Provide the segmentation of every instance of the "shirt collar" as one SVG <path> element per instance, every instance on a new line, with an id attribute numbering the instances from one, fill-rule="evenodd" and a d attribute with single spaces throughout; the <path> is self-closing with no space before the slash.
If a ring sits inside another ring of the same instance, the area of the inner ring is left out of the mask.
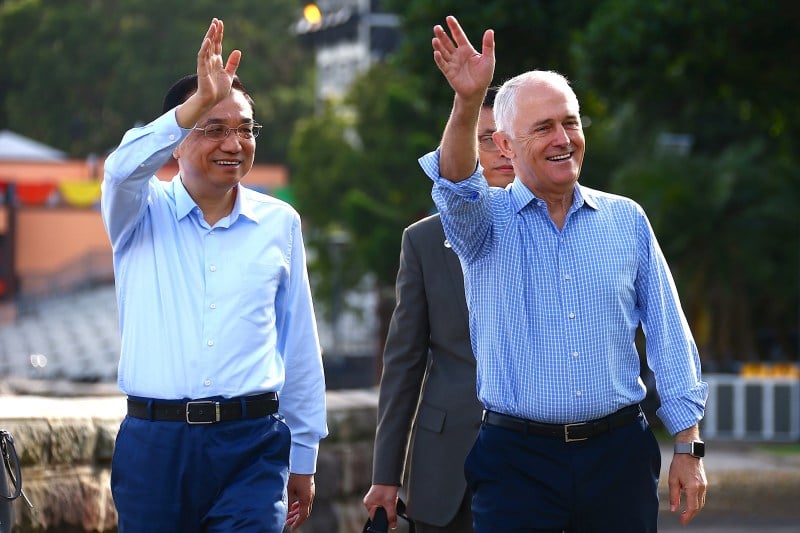
<path id="1" fill-rule="evenodd" d="M 258 219 L 255 212 L 255 207 L 252 200 L 247 193 L 249 191 L 240 184 L 237 184 L 237 192 L 235 202 L 232 210 L 228 218 L 230 224 L 236 221 L 240 215 L 245 217 L 258 224 Z M 179 220 L 183 219 L 197 207 L 196 203 L 189 194 L 178 174 L 172 179 L 176 209 L 176 215 Z"/>
<path id="2" fill-rule="evenodd" d="M 518 212 L 531 202 L 535 200 L 539 199 L 528 187 L 523 184 L 519 178 L 515 178 L 510 187 L 511 204 L 515 212 Z M 573 204 L 572 209 L 576 210 L 585 205 L 595 210 L 599 209 L 592 190 L 576 183 L 573 195 Z"/>

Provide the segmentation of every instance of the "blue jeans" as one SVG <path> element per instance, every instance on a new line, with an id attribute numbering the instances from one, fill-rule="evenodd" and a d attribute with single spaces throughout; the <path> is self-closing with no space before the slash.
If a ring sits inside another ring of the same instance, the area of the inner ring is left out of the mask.
<path id="1" fill-rule="evenodd" d="M 533 532 L 657 532 L 658 496 L 657 490 L 661 461 L 659 445 L 643 416 L 638 420 L 583 441 L 567 442 L 557 438 L 525 434 L 508 429 L 482 424 L 477 440 L 465 461 L 465 476 L 473 494 L 472 509 L 476 533 L 505 532 L 510 533 Z"/>
<path id="2" fill-rule="evenodd" d="M 111 483 L 113 497 L 117 509 L 119 533 L 229 532 L 238 531 L 276 533 L 283 531 L 287 512 L 286 486 L 288 479 L 290 432 L 285 423 L 275 416 L 205 425 L 191 425 L 181 422 L 149 421 L 128 416 L 123 420 L 117 438 L 112 462 Z"/>

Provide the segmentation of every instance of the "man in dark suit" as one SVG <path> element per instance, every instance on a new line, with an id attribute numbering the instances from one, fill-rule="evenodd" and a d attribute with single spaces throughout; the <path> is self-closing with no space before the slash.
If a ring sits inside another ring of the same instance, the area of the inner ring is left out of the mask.
<path id="1" fill-rule="evenodd" d="M 446 240 L 438 213 L 407 227 L 402 236 L 400 263 L 396 286 L 397 303 L 392 318 L 384 351 L 373 467 L 372 486 L 363 501 L 370 515 L 380 506 L 386 509 L 391 528 L 397 525 L 396 504 L 405 473 L 408 516 L 414 521 L 417 532 L 467 533 L 472 530 L 470 498 L 464 477 L 464 460 L 479 430 L 482 408 L 476 397 L 476 367 L 470 341 L 463 277 L 459 260 Z M 495 127 L 492 109 L 496 90 L 490 89 L 480 112 L 478 132 L 480 161 L 488 185 L 504 187 L 515 179 L 511 161 L 501 155 L 492 139 Z"/>

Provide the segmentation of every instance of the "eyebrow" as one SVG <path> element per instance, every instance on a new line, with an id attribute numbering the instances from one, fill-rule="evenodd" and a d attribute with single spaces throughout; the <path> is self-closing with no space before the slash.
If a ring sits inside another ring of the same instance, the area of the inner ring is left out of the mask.
<path id="1" fill-rule="evenodd" d="M 203 122 L 204 125 L 219 124 L 226 124 L 226 119 L 222 118 L 209 117 L 206 121 Z M 239 117 L 240 123 L 239 121 L 238 125 L 255 123 L 254 118 Z"/>
<path id="2" fill-rule="evenodd" d="M 543 119 L 535 122 L 531 124 L 527 131 L 532 132 L 536 128 L 540 126 L 549 124 L 559 122 L 559 121 L 553 118 L 546 118 L 548 119 Z M 575 120 L 579 119 L 579 115 L 568 114 L 560 121 L 571 120 Z"/>

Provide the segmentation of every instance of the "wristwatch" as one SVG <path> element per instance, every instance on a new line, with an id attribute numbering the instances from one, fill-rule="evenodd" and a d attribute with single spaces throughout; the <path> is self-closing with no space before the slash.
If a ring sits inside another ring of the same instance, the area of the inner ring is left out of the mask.
<path id="1" fill-rule="evenodd" d="M 675 443 L 674 448 L 674 454 L 689 454 L 697 458 L 701 458 L 705 456 L 705 442 L 698 440 L 686 443 Z"/>

